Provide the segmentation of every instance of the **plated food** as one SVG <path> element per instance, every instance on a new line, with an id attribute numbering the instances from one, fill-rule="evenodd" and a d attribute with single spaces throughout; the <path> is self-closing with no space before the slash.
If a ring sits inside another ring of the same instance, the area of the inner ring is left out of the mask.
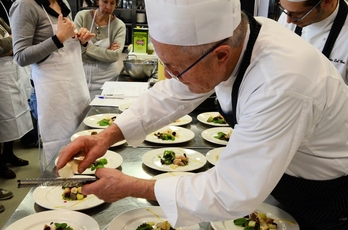
<path id="1" fill-rule="evenodd" d="M 105 159 L 107 163 L 105 164 L 104 165 L 105 168 L 117 168 L 121 166 L 123 162 L 123 158 L 119 153 L 109 150 L 107 150 L 107 151 L 103 157 L 97 159 L 97 161 L 104 158 Z M 96 171 L 91 169 L 93 168 L 88 168 L 81 174 L 88 175 L 93 175 L 95 172 Z M 74 174 L 79 174 L 77 170 L 77 167 L 73 167 L 72 169 Z M 55 165 L 57 165 L 57 164 L 59 157 L 60 156 L 58 156 L 55 161 Z M 77 165 L 79 162 L 79 160 L 75 160 Z M 70 177 L 68 176 L 62 176 L 65 177 Z"/>
<path id="2" fill-rule="evenodd" d="M 264 203 L 262 203 L 255 211 L 267 215 L 263 218 L 267 218 L 274 221 L 274 222 L 277 226 L 276 230 L 299 230 L 299 226 L 296 221 L 291 215 L 284 211 L 274 206 Z M 214 230 L 243 230 L 244 228 L 245 227 L 237 226 L 234 222 L 236 221 L 234 220 L 228 220 L 230 221 L 216 222 L 211 222 L 211 226 L 212 226 Z M 250 228 L 250 230 L 254 229 Z"/>
<path id="3" fill-rule="evenodd" d="M 229 135 L 227 134 L 232 135 L 233 131 L 233 129 L 229 127 L 215 127 L 217 128 L 212 128 L 205 130 L 201 133 L 202 138 L 205 140 L 215 144 L 223 145 L 227 145 L 228 141 L 227 139 L 226 141 L 226 135 L 225 138 L 217 138 L 224 136 L 221 134 Z"/>
<path id="4" fill-rule="evenodd" d="M 186 115 L 182 117 L 171 123 L 170 126 L 179 126 L 186 125 L 192 122 L 192 117 L 188 115 Z"/>
<path id="5" fill-rule="evenodd" d="M 161 144 L 174 144 L 181 143 L 189 141 L 193 139 L 195 135 L 194 132 L 188 129 L 176 126 L 166 126 L 146 136 L 145 140 L 149 142 Z"/>
<path id="6" fill-rule="evenodd" d="M 44 225 L 50 225 L 50 223 L 57 223 L 66 224 L 74 230 L 100 230 L 98 223 L 90 216 L 80 212 L 67 210 L 51 210 L 47 211 L 40 212 L 24 217 L 10 225 L 6 230 L 40 230 L 44 229 Z"/>
<path id="7" fill-rule="evenodd" d="M 36 203 L 42 207 L 49 209 L 60 209 L 75 210 L 75 211 L 79 210 L 83 210 L 98 206 L 105 201 L 101 200 L 94 195 L 88 195 L 81 200 L 66 200 L 61 197 L 65 189 L 60 186 L 40 186 L 35 188 L 33 192 L 33 198 Z M 85 178 L 89 176 L 87 176 L 77 175 L 72 178 Z M 52 221 L 59 222 L 55 220 L 50 220 L 45 222 L 51 223 Z M 44 222 L 42 225 L 43 226 Z"/>
<path id="8" fill-rule="evenodd" d="M 130 210 L 123 213 L 115 217 L 110 223 L 107 230 L 115 230 L 113 229 L 122 230 L 136 230 L 140 226 L 147 223 L 153 224 L 155 225 L 159 223 L 164 223 L 164 225 L 167 220 L 167 218 L 164 214 L 161 208 L 157 206 L 152 206 L 146 207 Z M 176 230 L 200 230 L 198 223 L 196 225 L 184 227 L 176 228 Z"/>
<path id="9" fill-rule="evenodd" d="M 107 113 L 105 114 L 100 114 L 94 115 L 87 117 L 83 120 L 84 124 L 92 128 L 107 128 L 112 122 L 119 114 L 115 114 Z"/>
<path id="10" fill-rule="evenodd" d="M 173 147 L 170 147 L 166 148 L 161 148 L 152 150 L 144 154 L 142 158 L 143 163 L 147 166 L 153 169 L 166 172 L 192 171 L 198 169 L 202 167 L 206 164 L 206 159 L 204 155 L 194 150 L 179 148 Z M 182 156 L 185 154 L 188 159 L 188 163 L 185 165 L 180 166 L 178 165 L 171 164 L 167 165 L 162 163 L 161 160 L 163 156 L 166 151 L 171 151 L 180 156 Z"/>
<path id="11" fill-rule="evenodd" d="M 202 113 L 197 116 L 197 119 L 201 122 L 208 125 L 215 126 L 221 126 L 219 127 L 229 126 L 219 112 L 204 112 L 206 113 Z"/>
<path id="12" fill-rule="evenodd" d="M 72 141 L 76 139 L 77 137 L 82 136 L 94 135 L 99 133 L 105 129 L 89 129 L 87 130 L 80 131 L 71 136 L 70 140 Z M 117 142 L 114 144 L 109 147 L 114 147 L 122 145 L 126 143 L 126 140 L 122 140 L 122 141 Z"/>
<path id="13" fill-rule="evenodd" d="M 212 165 L 216 165 L 217 162 L 219 158 L 220 154 L 225 147 L 221 147 L 219 148 L 215 148 L 207 152 L 206 157 L 208 162 L 212 164 Z"/>

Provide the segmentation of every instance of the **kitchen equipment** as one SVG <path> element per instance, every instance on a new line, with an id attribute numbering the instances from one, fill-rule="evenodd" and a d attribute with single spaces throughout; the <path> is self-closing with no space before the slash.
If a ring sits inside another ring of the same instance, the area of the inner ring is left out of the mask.
<path id="1" fill-rule="evenodd" d="M 17 180 L 18 184 L 18 188 L 26 187 L 47 186 L 52 186 L 73 187 L 79 187 L 85 184 L 92 183 L 96 181 L 98 179 L 95 177 L 88 177 L 84 178 L 39 178 L 21 179 Z"/>
<path id="2" fill-rule="evenodd" d="M 132 78 L 141 80 L 147 78 L 151 77 L 151 75 L 155 73 L 157 65 L 157 62 L 152 60 L 138 59 L 134 59 L 130 60 L 123 60 L 124 69 L 127 74 Z"/>

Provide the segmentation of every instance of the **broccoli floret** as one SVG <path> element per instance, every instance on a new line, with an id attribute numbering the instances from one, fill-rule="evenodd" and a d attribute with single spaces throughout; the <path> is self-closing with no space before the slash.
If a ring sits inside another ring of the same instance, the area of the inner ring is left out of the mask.
<path id="1" fill-rule="evenodd" d="M 136 230 L 153 230 L 153 228 L 150 224 L 146 223 L 144 223 L 139 226 L 138 227 Z"/>

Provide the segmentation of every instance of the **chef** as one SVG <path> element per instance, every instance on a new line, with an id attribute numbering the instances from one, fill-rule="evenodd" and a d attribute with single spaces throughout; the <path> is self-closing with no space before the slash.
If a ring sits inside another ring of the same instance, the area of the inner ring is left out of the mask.
<path id="1" fill-rule="evenodd" d="M 320 50 L 335 66 L 338 69 L 346 84 L 348 84 L 348 48 L 347 44 L 348 30 L 348 8 L 346 0 L 281 0 L 279 6 L 283 13 L 281 15 L 278 22 L 293 31 Z"/>
<path id="2" fill-rule="evenodd" d="M 72 21 L 68 1 L 49 0 L 22 0 L 14 2 L 10 10 L 12 33 L 13 31 L 13 45 L 14 57 L 17 63 L 22 66 L 32 65 L 32 77 L 37 98 L 37 103 L 39 130 L 43 144 L 43 148 L 47 163 L 51 161 L 63 146 L 69 143 L 71 135 L 75 132 L 78 126 L 86 114 L 90 100 L 81 57 L 81 46 L 86 45 L 90 38 L 94 36 L 86 28 L 80 28 L 77 32 L 76 27 Z M 45 168 L 45 161 L 43 160 L 41 165 Z"/>
<path id="3" fill-rule="evenodd" d="M 221 111 L 234 130 L 226 147 L 221 153 L 216 166 L 205 172 L 189 176 L 160 179 L 156 181 L 134 178 L 114 169 L 97 169 L 96 174 L 99 180 L 82 188 L 83 194 L 95 194 L 104 201 L 112 202 L 129 196 L 157 200 L 172 225 L 176 227 L 193 225 L 200 222 L 228 220 L 241 217 L 252 212 L 272 193 L 296 219 L 302 229 L 328 229 L 325 225 L 348 228 L 343 219 L 348 206 L 347 190 L 348 146 L 348 89 L 335 67 L 314 47 L 275 21 L 265 18 L 248 16 L 240 11 L 240 0 L 178 0 L 174 1 L 148 0 L 146 6 L 151 39 L 159 59 L 163 62 L 168 80 L 159 82 L 117 118 L 113 124 L 98 135 L 78 138 L 61 151 L 57 167 L 61 168 L 76 154 L 87 155 L 78 167 L 80 172 L 87 168 L 95 159 L 102 156 L 111 144 L 125 138 L 129 144 L 136 146 L 144 140 L 145 136 L 190 112 L 215 90 L 220 103 Z"/>

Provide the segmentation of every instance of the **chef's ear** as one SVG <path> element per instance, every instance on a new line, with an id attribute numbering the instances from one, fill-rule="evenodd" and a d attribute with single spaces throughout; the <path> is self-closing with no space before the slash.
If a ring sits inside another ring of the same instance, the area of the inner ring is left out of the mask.
<path id="1" fill-rule="evenodd" d="M 224 63 L 229 59 L 232 52 L 232 48 L 227 44 L 224 44 L 216 48 L 213 52 L 216 55 L 218 62 L 223 64 Z"/>

